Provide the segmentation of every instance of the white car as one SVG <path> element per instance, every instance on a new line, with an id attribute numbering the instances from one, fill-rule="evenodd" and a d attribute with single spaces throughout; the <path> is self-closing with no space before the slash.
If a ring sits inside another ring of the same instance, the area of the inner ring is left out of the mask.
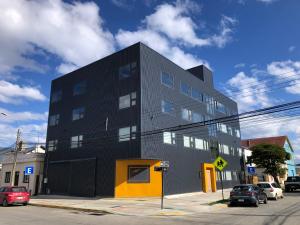
<path id="1" fill-rule="evenodd" d="M 261 188 L 263 188 L 265 193 L 266 193 L 268 198 L 272 198 L 276 200 L 279 198 L 283 198 L 283 192 L 281 188 L 277 183 L 273 182 L 260 182 L 256 185 L 259 186 Z"/>

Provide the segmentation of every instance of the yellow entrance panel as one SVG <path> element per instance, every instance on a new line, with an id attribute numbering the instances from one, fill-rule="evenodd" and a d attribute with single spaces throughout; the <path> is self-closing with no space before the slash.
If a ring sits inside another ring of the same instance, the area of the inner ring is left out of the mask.
<path id="1" fill-rule="evenodd" d="M 212 164 L 207 163 L 203 163 L 202 166 L 202 184 L 203 192 L 208 192 L 211 190 L 212 192 L 216 192 L 217 189 L 216 184 L 216 177 L 215 166 Z"/>
<path id="2" fill-rule="evenodd" d="M 161 196 L 161 190 L 162 182 L 161 184 L 162 179 L 160 171 L 155 171 L 154 167 L 160 167 L 160 160 L 152 160 L 137 159 L 133 160 L 117 160 L 116 163 L 115 186 L 115 198 L 126 197 L 157 197 Z M 144 180 L 139 180 L 134 177 L 141 176 L 137 174 L 141 171 Z"/>

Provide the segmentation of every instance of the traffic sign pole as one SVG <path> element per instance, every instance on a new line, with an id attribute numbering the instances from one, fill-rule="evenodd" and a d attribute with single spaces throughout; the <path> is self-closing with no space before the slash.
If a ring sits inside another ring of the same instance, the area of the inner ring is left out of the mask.
<path id="1" fill-rule="evenodd" d="M 162 178 L 162 185 L 161 200 L 161 209 L 163 209 L 163 205 L 164 201 L 163 203 L 164 197 L 164 167 L 161 172 Z"/>
<path id="2" fill-rule="evenodd" d="M 224 201 L 224 195 L 223 186 L 223 182 L 222 173 L 223 172 L 219 171 L 220 175 L 221 186 L 222 192 L 222 198 Z"/>

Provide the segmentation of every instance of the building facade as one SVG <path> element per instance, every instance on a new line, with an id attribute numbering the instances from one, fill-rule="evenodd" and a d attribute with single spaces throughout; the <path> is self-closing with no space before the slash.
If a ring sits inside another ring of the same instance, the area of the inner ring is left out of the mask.
<path id="1" fill-rule="evenodd" d="M 158 172 L 154 173 L 154 167 L 161 161 L 169 161 L 170 167 L 165 176 L 165 193 L 170 194 L 210 190 L 214 187 L 215 171 L 211 164 L 219 153 L 229 163 L 222 175 L 225 187 L 229 187 L 239 182 L 240 170 L 240 162 L 242 154 L 240 146 L 240 127 L 237 119 L 216 123 L 214 119 L 237 115 L 237 106 L 235 102 L 214 89 L 212 73 L 209 69 L 202 65 L 188 70 L 183 69 L 140 42 L 125 49 L 52 81 L 47 138 L 47 152 L 45 161 L 44 184 L 45 191 L 49 193 L 88 196 L 98 195 L 123 197 L 132 196 L 158 196 L 161 179 L 157 179 Z M 147 190 L 155 188 L 155 192 L 131 191 L 137 188 Z M 189 124 L 195 124 L 189 128 L 179 129 Z M 216 185 L 218 186 L 220 176 L 218 172 Z"/>
<path id="2" fill-rule="evenodd" d="M 297 174 L 296 171 L 295 156 L 294 151 L 290 142 L 287 136 L 279 136 L 275 137 L 269 137 L 250 139 L 242 140 L 241 146 L 251 151 L 250 148 L 253 146 L 260 144 L 274 144 L 284 148 L 286 152 L 290 154 L 291 157 L 290 160 L 285 161 L 285 164 L 282 165 L 282 168 L 285 168 L 287 172 L 284 176 L 279 177 L 280 182 L 282 183 L 286 180 L 287 176 L 294 176 Z M 257 175 L 259 181 L 272 180 L 274 179 L 270 176 L 263 173 L 264 169 L 262 168 L 258 168 L 257 171 L 258 171 Z"/>
<path id="3" fill-rule="evenodd" d="M 43 176 L 44 162 L 45 150 L 38 147 L 34 147 L 18 152 L 16 160 L 15 174 L 13 184 L 13 186 L 22 186 L 26 187 L 29 192 L 33 195 L 37 195 L 37 194 L 41 193 Z M 12 173 L 14 162 L 15 153 L 11 151 L 3 155 L 2 162 L 2 170 L 0 176 L 3 179 L 0 179 L 0 186 L 11 186 Z M 25 167 L 33 167 L 33 174 L 29 175 L 25 175 Z"/>

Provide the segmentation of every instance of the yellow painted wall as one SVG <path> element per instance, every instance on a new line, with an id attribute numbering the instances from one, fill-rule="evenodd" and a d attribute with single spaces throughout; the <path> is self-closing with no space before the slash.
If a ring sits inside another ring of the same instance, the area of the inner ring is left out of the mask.
<path id="1" fill-rule="evenodd" d="M 117 160 L 116 163 L 115 187 L 115 198 L 124 197 L 157 197 L 161 196 L 161 190 L 162 192 L 161 185 L 162 187 L 161 180 L 161 172 L 157 171 L 154 171 L 154 167 L 161 165 L 159 160 L 142 160 Z M 128 173 L 128 165 L 150 165 L 150 183 L 127 183 Z"/>
<path id="2" fill-rule="evenodd" d="M 202 184 L 203 192 L 208 192 L 208 185 L 209 179 L 211 182 L 211 186 L 212 192 L 216 192 L 217 189 L 216 184 L 216 177 L 215 166 L 212 164 L 207 163 L 203 163 L 202 166 Z M 210 179 L 207 177 L 206 170 L 209 169 L 210 171 L 211 177 Z"/>

